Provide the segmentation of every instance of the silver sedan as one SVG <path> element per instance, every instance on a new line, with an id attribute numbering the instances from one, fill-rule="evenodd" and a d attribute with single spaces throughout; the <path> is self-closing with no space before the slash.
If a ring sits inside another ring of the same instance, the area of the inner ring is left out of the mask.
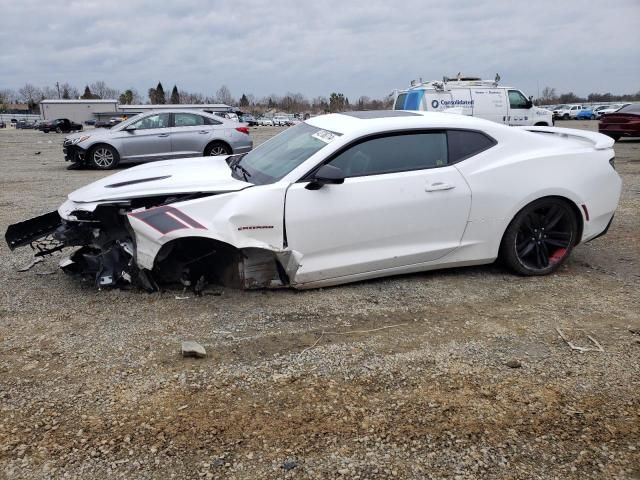
<path id="1" fill-rule="evenodd" d="M 174 109 L 142 113 L 109 129 L 98 129 L 70 135 L 65 138 L 63 146 L 65 160 L 77 164 L 82 164 L 101 169 L 111 169 L 120 163 L 135 162 L 143 162 L 168 159 L 246 153 L 252 149 L 253 143 L 247 127 L 239 123 L 200 111 Z"/>

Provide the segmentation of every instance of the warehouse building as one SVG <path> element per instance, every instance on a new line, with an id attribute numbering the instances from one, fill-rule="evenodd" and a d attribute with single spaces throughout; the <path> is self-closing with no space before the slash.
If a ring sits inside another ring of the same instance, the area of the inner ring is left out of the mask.
<path id="1" fill-rule="evenodd" d="M 149 105 L 119 105 L 117 100 L 54 100 L 49 99 L 40 101 L 41 116 L 43 120 L 50 120 L 58 118 L 67 118 L 77 123 L 83 124 L 88 121 L 107 121 L 114 117 L 130 117 L 146 111 L 179 108 L 206 111 L 211 113 L 232 111 L 233 108 L 225 104 L 189 104 L 181 105 L 171 104 Z"/>
<path id="2" fill-rule="evenodd" d="M 59 118 L 66 118 L 78 123 L 82 124 L 88 120 L 95 120 L 95 113 L 102 112 L 110 112 L 111 116 L 117 115 L 118 104 L 118 100 L 73 100 L 51 99 L 47 99 L 40 102 L 41 119 L 46 120 L 53 120 Z"/>

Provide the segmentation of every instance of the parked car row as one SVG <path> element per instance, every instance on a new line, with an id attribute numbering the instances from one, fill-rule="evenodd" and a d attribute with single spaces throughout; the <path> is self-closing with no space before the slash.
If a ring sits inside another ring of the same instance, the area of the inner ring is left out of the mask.
<path id="1" fill-rule="evenodd" d="M 543 108 L 552 111 L 554 120 L 557 119 L 568 120 L 572 119 L 577 120 L 595 120 L 601 118 L 602 115 L 615 112 L 627 104 L 623 103 L 617 103 L 619 104 L 595 105 L 565 104 L 544 106 Z"/>

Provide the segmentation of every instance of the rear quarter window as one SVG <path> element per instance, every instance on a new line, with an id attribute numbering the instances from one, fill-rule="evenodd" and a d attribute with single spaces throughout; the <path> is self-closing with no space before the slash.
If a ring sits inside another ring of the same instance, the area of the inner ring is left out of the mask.
<path id="1" fill-rule="evenodd" d="M 459 162 L 465 159 L 478 154 L 492 147 L 497 143 L 493 138 L 489 137 L 483 133 L 475 131 L 455 130 L 451 130 L 447 132 L 447 138 L 450 164 Z"/>

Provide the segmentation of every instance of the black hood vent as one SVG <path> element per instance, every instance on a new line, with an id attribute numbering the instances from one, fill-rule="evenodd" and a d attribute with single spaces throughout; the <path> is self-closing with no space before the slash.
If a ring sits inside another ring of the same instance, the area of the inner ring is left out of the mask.
<path id="1" fill-rule="evenodd" d="M 165 176 L 153 177 L 133 180 L 107 185 L 106 184 L 105 188 L 116 188 L 131 185 L 148 182 L 153 181 L 166 179 L 171 177 L 171 175 L 167 175 Z"/>

